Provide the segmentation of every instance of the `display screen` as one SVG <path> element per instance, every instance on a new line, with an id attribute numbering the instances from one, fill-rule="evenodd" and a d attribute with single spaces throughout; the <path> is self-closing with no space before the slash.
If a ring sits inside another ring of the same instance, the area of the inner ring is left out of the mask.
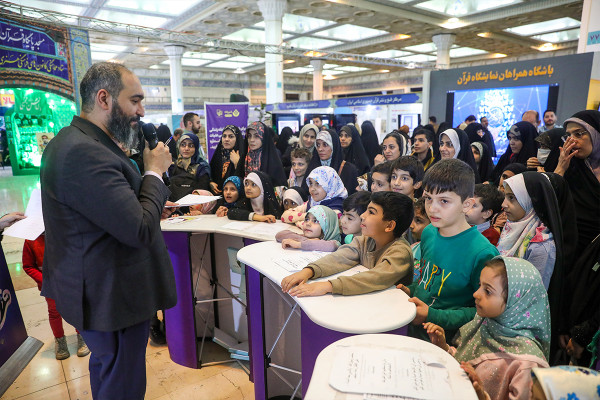
<path id="1" fill-rule="evenodd" d="M 453 107 L 452 126 L 457 127 L 470 115 L 474 115 L 478 121 L 484 116 L 488 118 L 489 125 L 488 129 L 494 137 L 498 157 L 504 153 L 508 144 L 506 133 L 514 123 L 521 121 L 522 114 L 528 110 L 536 110 L 541 115 L 548 108 L 550 89 L 549 84 L 539 86 L 528 86 L 488 89 L 466 90 L 459 90 L 448 94 L 453 96 Z"/>

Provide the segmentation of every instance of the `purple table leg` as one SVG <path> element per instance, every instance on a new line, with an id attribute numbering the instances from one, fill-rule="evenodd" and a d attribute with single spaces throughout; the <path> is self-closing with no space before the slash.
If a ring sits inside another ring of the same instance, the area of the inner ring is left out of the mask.
<path id="1" fill-rule="evenodd" d="M 192 368 L 199 368 L 196 333 L 194 317 L 194 306 L 191 265 L 190 261 L 189 232 L 163 232 L 164 237 L 174 270 L 177 296 L 178 301 L 175 307 L 165 310 L 166 328 L 166 335 L 170 357 L 175 363 Z"/>
<path id="2" fill-rule="evenodd" d="M 356 335 L 331 330 L 314 323 L 304 312 L 301 312 L 301 347 L 302 361 L 302 392 L 304 398 L 308 388 L 317 357 L 324 348 L 337 341 L 344 338 Z M 395 330 L 382 333 L 402 335 L 407 335 L 407 326 Z"/>

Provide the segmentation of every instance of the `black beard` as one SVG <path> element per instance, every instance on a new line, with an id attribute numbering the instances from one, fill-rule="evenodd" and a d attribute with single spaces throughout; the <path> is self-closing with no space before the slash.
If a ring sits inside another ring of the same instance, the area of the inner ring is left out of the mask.
<path id="1" fill-rule="evenodd" d="M 139 120 L 140 120 L 139 116 L 131 117 L 126 116 L 122 109 L 115 100 L 113 102 L 113 107 L 107 125 L 109 132 L 114 136 L 115 140 L 121 144 L 125 149 L 132 149 L 137 147 L 138 141 Z M 130 125 L 133 121 L 137 122 L 134 126 Z"/>

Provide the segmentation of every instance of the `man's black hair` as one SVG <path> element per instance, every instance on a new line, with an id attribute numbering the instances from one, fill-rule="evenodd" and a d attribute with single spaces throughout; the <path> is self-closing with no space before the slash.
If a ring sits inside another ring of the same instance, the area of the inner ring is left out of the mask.
<path id="1" fill-rule="evenodd" d="M 374 165 L 371 169 L 371 175 L 376 172 L 379 173 L 383 174 L 388 175 L 388 182 L 389 182 L 392 172 L 392 162 L 390 161 L 385 161 L 385 162 L 378 164 Z"/>
<path id="2" fill-rule="evenodd" d="M 371 192 L 365 191 L 358 191 L 351 195 L 346 198 L 343 202 L 343 211 L 348 212 L 355 211 L 359 216 L 365 212 L 371 199 Z"/>
<path id="3" fill-rule="evenodd" d="M 476 117 L 473 115 L 469 115 L 465 120 L 465 122 L 467 122 L 476 121 Z"/>
<path id="4" fill-rule="evenodd" d="M 419 135 L 425 135 L 426 137 L 426 141 L 429 142 L 433 143 L 434 141 L 434 133 L 429 130 L 430 129 L 426 129 L 422 128 L 424 129 L 419 129 L 414 131 L 412 137 L 413 141 L 414 141 L 416 136 Z"/>
<path id="5" fill-rule="evenodd" d="M 423 187 L 425 191 L 436 194 L 438 193 L 453 192 L 460 196 L 463 202 L 467 199 L 473 197 L 474 192 L 475 180 L 474 171 L 469 165 L 462 161 L 457 159 L 448 159 L 439 161 L 429 168 L 425 174 L 423 180 Z"/>
<path id="6" fill-rule="evenodd" d="M 497 189 L 497 186 L 488 184 L 476 184 L 474 190 L 474 197 L 480 198 L 480 202 L 482 205 L 482 211 L 492 210 L 492 215 L 487 219 L 489 220 L 496 214 L 501 211 L 504 198 L 503 194 Z"/>
<path id="7" fill-rule="evenodd" d="M 431 116 L 430 115 L 429 120 L 435 124 L 436 122 L 437 124 L 437 118 L 435 116 Z"/>
<path id="8" fill-rule="evenodd" d="M 371 202 L 379 206 L 383 209 L 383 220 L 388 221 L 395 221 L 396 225 L 393 231 L 394 237 L 400 237 L 409 227 L 412 222 L 414 215 L 413 200 L 409 197 L 403 194 L 394 192 L 376 192 L 371 195 Z"/>
<path id="9" fill-rule="evenodd" d="M 392 171 L 401 170 L 409 173 L 409 174 L 413 180 L 413 184 L 415 184 L 422 181 L 424 176 L 424 167 L 421 161 L 419 161 L 416 157 L 410 156 L 401 156 L 393 162 L 392 167 Z"/>
<path id="10" fill-rule="evenodd" d="M 544 111 L 543 115 L 545 118 L 545 114 L 548 112 L 553 112 L 556 116 L 556 111 L 553 109 L 548 109 Z"/>
<path id="11" fill-rule="evenodd" d="M 193 112 L 187 112 L 183 117 L 183 121 L 184 127 L 186 127 L 188 122 L 193 121 L 194 117 L 198 116 L 199 115 Z"/>
<path id="12" fill-rule="evenodd" d="M 124 87 L 122 76 L 123 72 L 129 72 L 131 71 L 121 64 L 108 62 L 99 62 L 92 65 L 85 74 L 80 84 L 81 106 L 82 112 L 91 112 L 95 104 L 95 96 L 101 89 L 105 89 L 111 96 L 115 103 L 120 92 Z"/>
<path id="13" fill-rule="evenodd" d="M 481 117 L 479 121 L 481 122 L 485 117 L 487 120 L 487 115 L 486 117 L 485 115 Z"/>

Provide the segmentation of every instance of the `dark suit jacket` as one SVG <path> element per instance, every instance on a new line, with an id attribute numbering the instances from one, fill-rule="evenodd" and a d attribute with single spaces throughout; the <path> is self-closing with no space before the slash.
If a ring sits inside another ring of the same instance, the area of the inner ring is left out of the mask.
<path id="1" fill-rule="evenodd" d="M 42 203 L 46 235 L 46 249 L 44 258 L 42 295 L 54 299 L 58 310 L 65 320 L 80 330 L 116 331 L 147 320 L 159 309 L 168 309 L 177 303 L 173 270 L 160 227 L 160 218 L 163 207 L 170 192 L 161 180 L 153 176 L 142 177 L 120 148 L 97 126 L 79 117 L 74 117 L 71 125 L 62 129 L 45 150 L 42 158 L 41 179 Z"/>

